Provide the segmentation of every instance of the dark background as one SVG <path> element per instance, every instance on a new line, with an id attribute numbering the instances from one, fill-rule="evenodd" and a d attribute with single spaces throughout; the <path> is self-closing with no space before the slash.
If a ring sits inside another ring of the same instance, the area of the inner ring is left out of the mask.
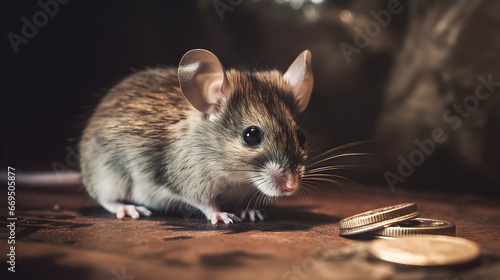
<path id="1" fill-rule="evenodd" d="M 223 13 L 222 21 L 213 4 L 227 1 L 74 1 L 59 6 L 59 12 L 47 22 L 28 43 L 19 45 L 19 53 L 15 53 L 7 36 L 11 32 L 20 35 L 24 16 L 32 22 L 33 15 L 41 9 L 36 1 L 2 1 L 1 14 L 2 45 L 1 56 L 1 164 L 12 165 L 23 171 L 52 171 L 54 162 L 58 162 L 74 170 L 79 170 L 67 162 L 68 150 L 75 150 L 82 130 L 94 107 L 109 88 L 129 74 L 147 67 L 176 66 L 184 53 L 192 48 L 205 48 L 216 54 L 227 68 L 237 65 L 275 67 L 283 71 L 304 48 L 312 51 L 315 87 L 303 124 L 317 150 L 324 150 L 355 141 L 377 138 L 387 140 L 394 149 L 386 152 L 387 159 L 380 163 L 381 171 L 369 181 L 385 184 L 384 171 L 397 172 L 397 155 L 408 155 L 414 148 L 411 137 L 405 137 L 404 129 L 422 127 L 422 120 L 429 118 L 426 112 L 391 131 L 390 137 L 381 132 L 392 126 L 382 118 L 392 109 L 387 107 L 387 85 L 398 76 L 392 71 L 410 33 L 409 26 L 419 26 L 418 17 L 424 18 L 434 10 L 447 10 L 454 2 L 444 0 L 439 7 L 428 0 L 412 7 L 405 1 L 401 1 L 402 12 L 392 16 L 391 21 L 348 63 L 339 46 L 342 41 L 354 45 L 355 27 L 363 28 L 371 18 L 370 12 L 387 8 L 387 1 L 325 1 L 318 4 L 305 0 L 298 9 L 286 1 L 245 1 Z M 472 160 L 462 151 L 469 149 L 468 145 L 442 145 L 404 183 L 406 187 L 482 193 L 498 193 L 498 180 L 498 114 L 493 114 L 499 106 L 495 95 L 480 112 L 485 118 L 478 120 L 488 124 L 479 128 L 466 126 L 461 131 L 472 131 L 469 136 L 478 148 L 479 161 Z M 497 63 L 483 64 L 495 56 L 498 44 L 498 13 L 490 7 L 496 1 L 483 1 L 472 18 L 465 23 L 455 48 L 448 48 L 453 53 L 444 67 L 432 70 L 439 74 L 447 73 L 452 75 L 436 93 L 451 92 L 451 96 L 458 100 L 462 89 L 470 93 L 475 86 L 456 83 L 467 77 L 475 79 L 479 73 L 495 73 L 493 80 L 499 80 Z M 307 5 L 318 11 L 318 18 L 307 17 L 304 12 Z M 353 21 L 344 21 L 338 16 L 344 10 L 354 15 Z M 422 108 L 433 108 L 434 102 L 420 101 Z M 421 129 L 414 135 L 428 137 L 428 129 Z M 486 27 L 491 32 L 483 33 Z"/>

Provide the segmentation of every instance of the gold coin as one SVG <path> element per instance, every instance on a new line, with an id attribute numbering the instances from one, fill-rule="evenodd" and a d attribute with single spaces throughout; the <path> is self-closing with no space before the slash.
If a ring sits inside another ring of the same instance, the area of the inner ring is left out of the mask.
<path id="1" fill-rule="evenodd" d="M 373 232 L 374 236 L 380 238 L 388 237 L 391 238 L 407 236 L 424 235 L 444 235 L 455 236 L 455 224 L 445 221 L 433 219 L 419 218 L 415 219 L 396 224 L 377 230 Z"/>
<path id="2" fill-rule="evenodd" d="M 339 223 L 340 235 L 345 236 L 358 234 L 372 231 L 383 228 L 387 226 L 399 223 L 416 218 L 420 215 L 414 202 L 410 203 L 405 203 L 382 208 L 377 209 L 358 214 L 341 220 Z"/>
<path id="3" fill-rule="evenodd" d="M 394 239 L 381 239 L 373 241 L 368 245 L 368 252 L 375 257 L 385 261 L 407 265 L 422 266 L 434 266 L 453 265 L 460 264 L 472 261 L 479 257 L 480 253 L 480 247 L 474 242 L 461 238 L 449 236 L 425 235 L 426 236 L 405 237 Z"/>

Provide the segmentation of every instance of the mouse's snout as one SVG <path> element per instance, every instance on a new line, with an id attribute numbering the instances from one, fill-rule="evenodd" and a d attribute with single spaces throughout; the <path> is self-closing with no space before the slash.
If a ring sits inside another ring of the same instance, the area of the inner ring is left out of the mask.
<path id="1" fill-rule="evenodd" d="M 264 166 L 257 176 L 254 177 L 254 182 L 255 186 L 265 194 L 272 197 L 284 196 L 288 196 L 294 194 L 298 190 L 302 176 L 301 174 L 301 170 L 294 172 L 292 172 L 281 164 L 270 162 Z"/>
<path id="2" fill-rule="evenodd" d="M 287 172 L 282 172 L 284 171 L 279 168 L 273 168 L 271 167 L 270 171 L 272 180 L 277 187 L 277 188 L 281 195 L 287 195 L 291 194 L 296 191 L 299 185 L 299 182 L 298 175 L 287 174 Z"/>
<path id="3" fill-rule="evenodd" d="M 299 186 L 299 184 L 298 180 L 296 176 L 294 176 L 286 182 L 286 183 L 283 187 L 283 191 L 285 192 L 289 192 L 291 193 L 295 191 Z"/>

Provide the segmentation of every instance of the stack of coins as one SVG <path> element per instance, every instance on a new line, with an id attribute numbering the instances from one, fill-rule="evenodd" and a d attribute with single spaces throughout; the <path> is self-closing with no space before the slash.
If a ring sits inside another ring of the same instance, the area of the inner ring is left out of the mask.
<path id="1" fill-rule="evenodd" d="M 455 225 L 450 222 L 432 219 L 418 218 L 420 214 L 418 211 L 416 203 L 410 202 L 391 206 L 368 211 L 340 220 L 340 236 L 349 236 L 364 233 L 369 233 L 378 238 L 392 238 L 421 235 L 446 235 L 455 236 Z"/>
<path id="2" fill-rule="evenodd" d="M 406 265 L 425 266 L 455 265 L 475 260 L 480 254 L 479 246 L 474 242 L 461 238 L 455 237 L 455 224 L 446 221 L 424 218 L 418 218 L 420 214 L 415 203 L 411 202 L 377 209 L 358 214 L 344 219 L 340 221 L 340 236 L 351 236 L 366 233 L 381 239 L 368 243 L 368 252 L 373 256 L 382 260 Z"/>

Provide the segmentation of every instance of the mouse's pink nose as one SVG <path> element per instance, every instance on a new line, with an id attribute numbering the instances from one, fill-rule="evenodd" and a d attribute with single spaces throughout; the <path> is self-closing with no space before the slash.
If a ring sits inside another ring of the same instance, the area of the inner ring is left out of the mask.
<path id="1" fill-rule="evenodd" d="M 290 194 L 294 192 L 299 186 L 299 181 L 297 176 L 295 175 L 285 174 L 279 169 L 271 169 L 272 178 L 278 187 L 279 189 L 281 194 Z"/>
<path id="2" fill-rule="evenodd" d="M 296 177 L 294 176 L 290 176 L 286 182 L 283 186 L 283 190 L 286 192 L 292 192 L 296 190 L 299 186 L 299 183 Z"/>
<path id="3" fill-rule="evenodd" d="M 283 187 L 284 191 L 289 192 L 295 191 L 298 187 L 298 183 L 297 180 L 293 180 L 293 179 L 291 180 L 287 180 L 286 184 Z"/>

